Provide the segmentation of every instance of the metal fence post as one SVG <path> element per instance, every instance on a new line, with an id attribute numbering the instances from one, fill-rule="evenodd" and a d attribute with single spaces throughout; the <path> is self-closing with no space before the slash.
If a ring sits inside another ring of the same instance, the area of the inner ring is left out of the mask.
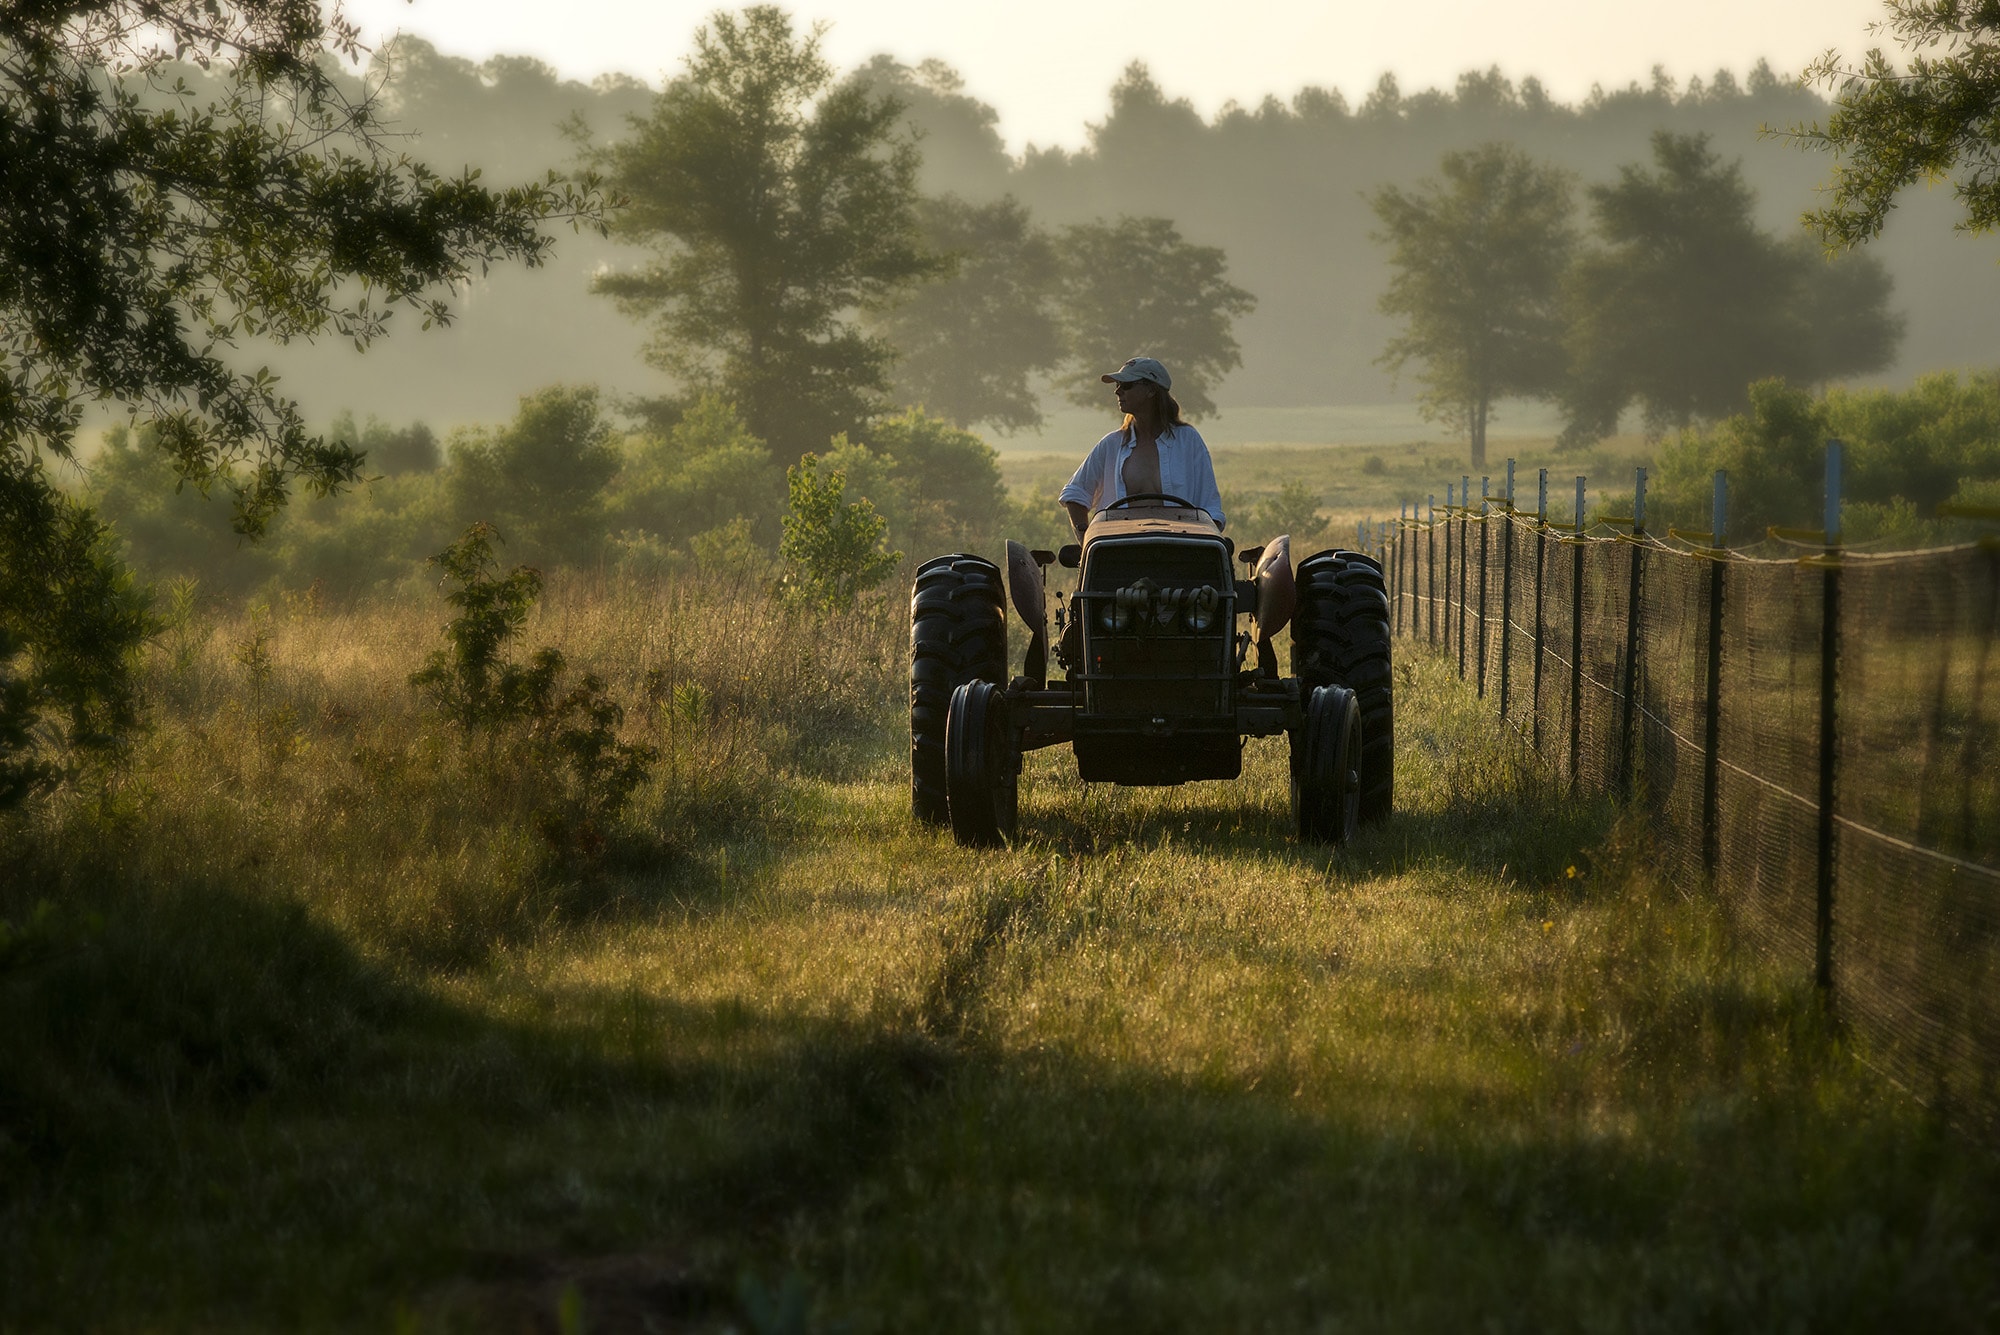
<path id="1" fill-rule="evenodd" d="M 1628 801 L 1633 795 L 1637 753 L 1637 718 L 1636 701 L 1638 688 L 1644 542 L 1644 515 L 1646 484 L 1646 468 L 1635 469 L 1635 487 L 1625 649 L 1621 686 L 1623 694 L 1620 723 L 1619 796 Z"/>
<path id="2" fill-rule="evenodd" d="M 1572 603 L 1569 740 L 1571 788 L 1576 788 L 1580 778 L 1581 736 L 1581 706 L 1584 576 L 1584 514 L 1586 491 L 1586 475 L 1577 475 L 1575 491 L 1574 534 L 1572 580 Z"/>
<path id="3" fill-rule="evenodd" d="M 1531 710 L 1532 743 L 1539 755 L 1542 745 L 1542 721 L 1541 700 L 1543 672 L 1545 569 L 1547 534 L 1546 528 L 1548 504 L 1548 469 L 1540 468 L 1538 475 L 1534 609 L 1533 630 L 1534 651 Z"/>
<path id="4" fill-rule="evenodd" d="M 1713 887 L 1719 868 L 1719 749 L 1721 729 L 1721 644 L 1725 595 L 1727 470 L 1716 470 L 1713 481 L 1708 609 L 1702 820 L 1702 856 L 1704 876 Z"/>
<path id="5" fill-rule="evenodd" d="M 1833 934 L 1835 903 L 1835 803 L 1837 772 L 1837 703 L 1841 552 L 1842 442 L 1834 438 L 1826 441 L 1824 542 L 1822 585 L 1821 686 L 1819 741 L 1819 787 L 1815 981 L 1824 1001 L 1831 1001 L 1834 982 L 1833 961 Z"/>
<path id="6" fill-rule="evenodd" d="M 1506 481 L 1502 531 L 1504 542 L 1502 553 L 1501 602 L 1499 681 L 1499 717 L 1508 718 L 1511 644 L 1512 555 L 1514 528 L 1514 486 L 1515 460 L 1509 457 L 1506 461 Z"/>
<path id="7" fill-rule="evenodd" d="M 1476 647 L 1478 658 L 1476 673 L 1476 693 L 1482 700 L 1486 696 L 1487 654 L 1489 638 L 1488 572 L 1489 568 L 1490 492 L 1490 477 L 1482 476 L 1480 523 L 1481 550 L 1480 555 L 1478 589 L 1479 620 Z"/>
<path id="8" fill-rule="evenodd" d="M 1466 621 L 1468 608 L 1469 526 L 1470 504 L 1469 475 L 1462 475 L 1460 486 L 1457 609 L 1457 640 L 1458 670 L 1461 680 L 1465 680 L 1467 669 L 1467 636 Z"/>
<path id="9" fill-rule="evenodd" d="M 1437 570 L 1436 513 L 1435 498 L 1434 494 L 1427 494 L 1425 595 L 1427 618 L 1427 640 L 1434 647 L 1438 641 Z"/>
<path id="10" fill-rule="evenodd" d="M 1447 481 L 1444 485 L 1444 653 L 1452 653 L 1452 545 L 1452 512 L 1458 508 L 1451 499 L 1458 495 L 1458 483 Z"/>
<path id="11" fill-rule="evenodd" d="M 1407 502 L 1399 502 L 1399 514 L 1392 540 L 1393 548 L 1392 579 L 1393 601 L 1395 616 L 1393 631 L 1396 637 L 1401 638 L 1404 618 L 1403 595 L 1406 585 L 1403 570 L 1408 507 Z"/>

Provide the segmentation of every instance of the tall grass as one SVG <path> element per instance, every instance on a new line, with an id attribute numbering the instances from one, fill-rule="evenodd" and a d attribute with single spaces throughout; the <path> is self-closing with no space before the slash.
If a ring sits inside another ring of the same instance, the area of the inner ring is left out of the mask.
<path id="1" fill-rule="evenodd" d="M 1996 1313 L 2000 1170 L 1874 1077 L 1799 980 L 1770 973 L 1712 905 L 1661 888 L 1643 834 L 1602 803 L 1568 801 L 1438 662 L 1399 667 L 1399 813 L 1339 854 L 1291 841 L 1283 743 L 1253 742 L 1242 781 L 1157 790 L 1084 789 L 1063 752 L 1030 757 L 1019 844 L 973 852 L 908 819 L 901 617 L 892 605 L 833 620 L 789 617 L 746 589 L 578 578 L 552 584 L 525 635 L 603 677 L 660 763 L 600 848 L 553 842 L 536 819 L 550 782 L 428 715 L 406 683 L 446 618 L 428 601 L 332 611 L 308 601 L 186 628 L 146 668 L 155 724 L 118 778 L 7 818 L 0 887 L 0 1329 L 552 1328 L 565 1309 L 588 1330 L 759 1328 L 758 1320 L 876 1329 L 1881 1329 L 1981 1329 Z"/>

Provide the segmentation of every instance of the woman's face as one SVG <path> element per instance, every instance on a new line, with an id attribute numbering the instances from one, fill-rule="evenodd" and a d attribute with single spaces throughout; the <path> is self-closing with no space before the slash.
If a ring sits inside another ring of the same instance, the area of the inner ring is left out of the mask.
<path id="1" fill-rule="evenodd" d="M 1120 411 L 1129 415 L 1137 413 L 1141 407 L 1150 401 L 1149 383 L 1142 381 L 1114 382 L 1114 393 Z"/>

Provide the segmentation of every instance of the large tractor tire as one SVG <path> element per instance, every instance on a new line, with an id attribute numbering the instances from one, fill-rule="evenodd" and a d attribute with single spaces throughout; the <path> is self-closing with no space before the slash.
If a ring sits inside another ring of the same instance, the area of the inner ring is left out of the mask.
<path id="1" fill-rule="evenodd" d="M 946 725 L 946 764 L 950 822 L 956 841 L 965 846 L 992 847 L 1013 840 L 1018 823 L 1018 780 L 1022 759 L 1001 688 L 986 681 L 975 681 L 955 689 L 951 700 Z"/>
<path id="2" fill-rule="evenodd" d="M 1306 699 L 1304 725 L 1291 736 L 1291 796 L 1299 840 L 1341 847 L 1352 839 L 1360 823 L 1363 731 L 1356 695 L 1344 686 L 1332 685 L 1313 688 Z"/>
<path id="3" fill-rule="evenodd" d="M 933 558 L 918 568 L 911 597 L 911 773 L 913 814 L 920 820 L 941 826 L 949 821 L 945 744 L 947 715 L 954 690 L 974 680 L 1004 684 L 1007 667 L 1006 620 L 1002 579 L 998 566 L 974 555 L 958 554 Z"/>
<path id="4" fill-rule="evenodd" d="M 1343 685 L 1354 693 L 1360 714 L 1362 741 L 1359 819 L 1369 823 L 1386 818 L 1393 808 L 1394 778 L 1393 679 L 1389 606 L 1381 565 L 1365 554 L 1339 550 L 1317 553 L 1297 567 L 1297 607 L 1292 623 L 1294 670 L 1308 699 L 1316 686 Z"/>

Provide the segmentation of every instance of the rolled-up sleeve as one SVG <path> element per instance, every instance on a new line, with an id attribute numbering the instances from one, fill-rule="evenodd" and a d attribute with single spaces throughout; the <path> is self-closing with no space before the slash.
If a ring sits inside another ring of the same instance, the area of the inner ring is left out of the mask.
<path id="1" fill-rule="evenodd" d="M 1191 428 L 1184 428 L 1192 438 L 1186 462 L 1191 486 L 1187 498 L 1209 513 L 1219 527 L 1226 527 L 1226 521 L 1209 451 L 1199 434 Z"/>
<path id="2" fill-rule="evenodd" d="M 1059 500 L 1064 503 L 1077 503 L 1094 510 L 1102 493 L 1105 474 L 1112 452 L 1110 447 L 1118 438 L 1116 432 L 1099 441 L 1087 455 L 1060 493 Z"/>

